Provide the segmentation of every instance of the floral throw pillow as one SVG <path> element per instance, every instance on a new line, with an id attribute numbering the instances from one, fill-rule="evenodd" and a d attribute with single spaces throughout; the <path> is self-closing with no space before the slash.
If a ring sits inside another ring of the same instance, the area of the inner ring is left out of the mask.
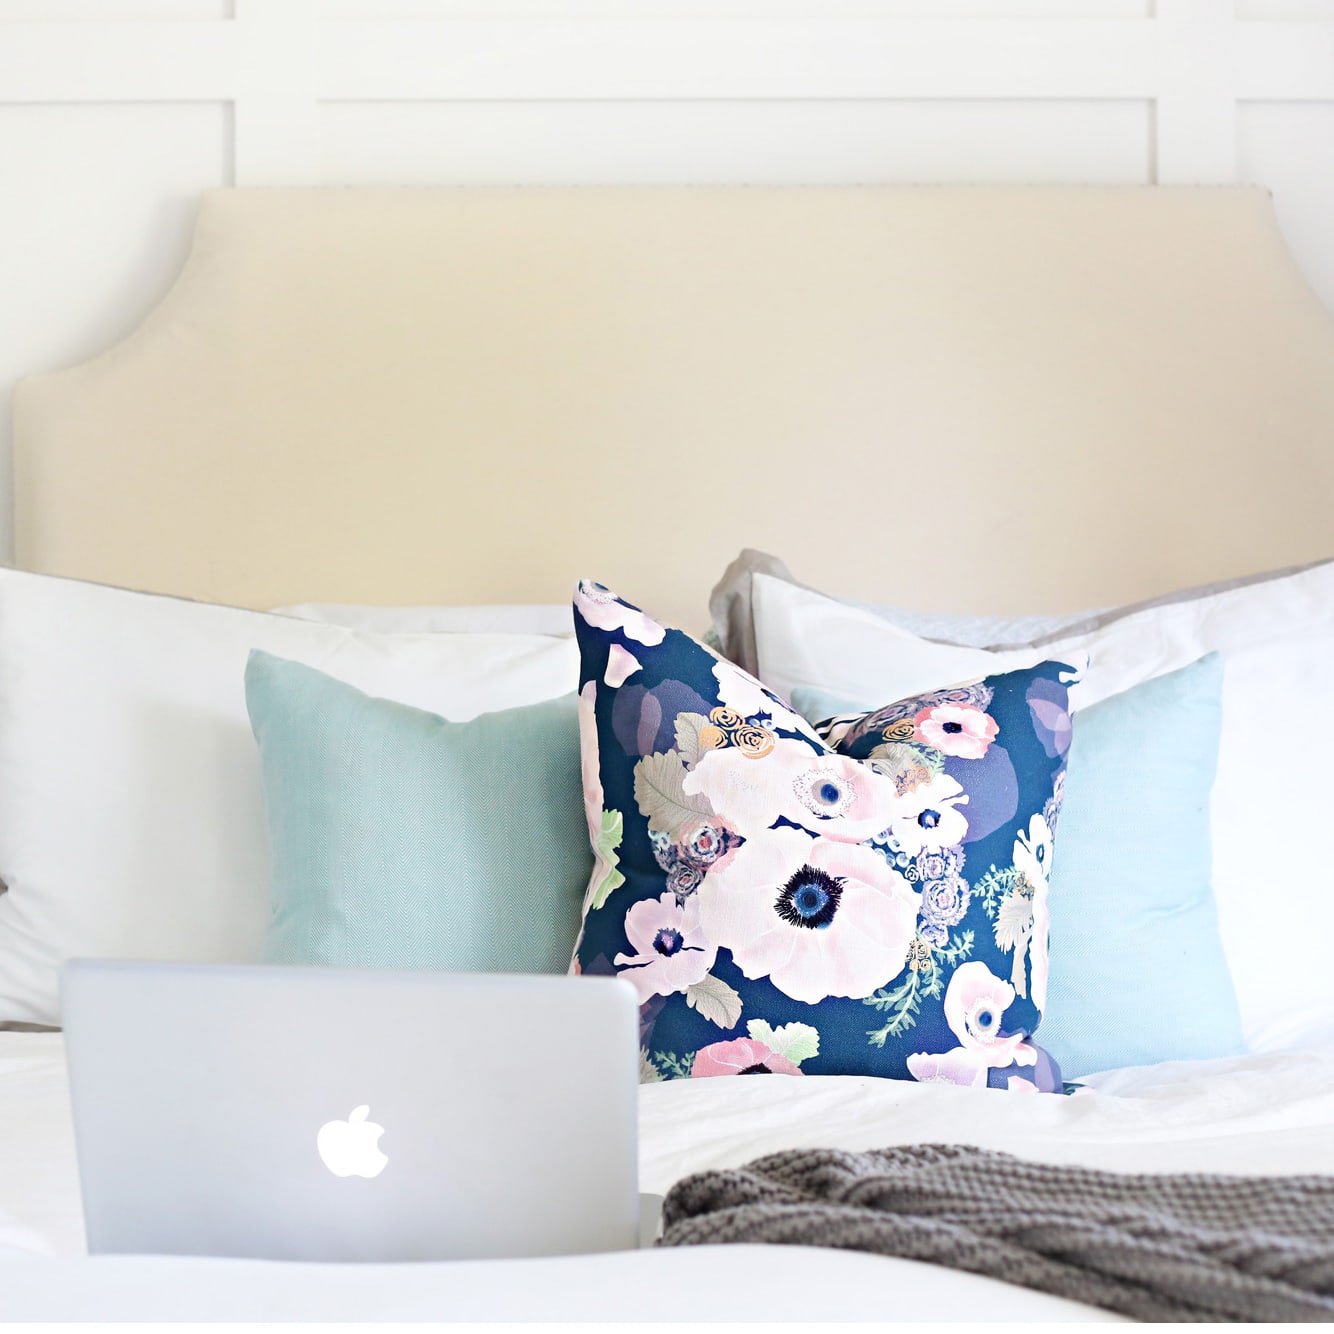
<path id="1" fill-rule="evenodd" d="M 1070 728 L 1065 694 L 1073 669 L 1051 662 L 905 700 L 865 715 L 828 720 L 826 740 L 761 683 L 680 631 L 664 628 L 599 584 L 582 582 L 575 593 L 575 625 L 581 653 L 580 716 L 586 810 L 595 857 L 574 971 L 618 975 L 635 985 L 640 1001 L 643 1079 L 739 1074 L 860 1074 L 1037 1092 L 1062 1088 L 1055 1065 L 1031 1039 L 1044 1005 L 1047 979 L 1047 890 Z"/>

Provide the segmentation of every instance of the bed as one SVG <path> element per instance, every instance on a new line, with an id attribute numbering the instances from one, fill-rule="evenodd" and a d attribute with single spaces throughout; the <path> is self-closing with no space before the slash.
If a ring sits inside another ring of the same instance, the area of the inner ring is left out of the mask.
<path id="1" fill-rule="evenodd" d="M 661 1194 L 686 1175 L 784 1149 L 950 1142 L 1114 1171 L 1334 1174 L 1334 995 L 1313 959 L 1329 912 L 1292 846 L 1317 835 L 1299 812 L 1263 844 L 1279 889 L 1264 890 L 1221 776 L 1277 761 L 1290 802 L 1320 803 L 1319 724 L 1257 734 L 1239 693 L 1299 719 L 1329 688 L 1328 498 L 1334 478 L 1334 328 L 1282 249 L 1264 193 L 1240 189 L 596 189 L 576 190 L 254 190 L 206 194 L 186 270 L 142 328 L 89 364 L 21 382 L 16 399 L 17 571 L 0 572 L 0 806 L 24 837 L 0 830 L 0 954 L 0 1181 L 0 1314 L 7 1319 L 1115 1319 L 1109 1312 L 935 1265 L 828 1249 L 775 1246 L 699 1246 L 558 1259 L 381 1267 L 84 1255 L 54 972 L 61 956 L 98 951 L 206 959 L 257 958 L 271 918 L 260 765 L 249 729 L 214 704 L 225 678 L 238 706 L 247 650 L 288 654 L 358 688 L 465 721 L 573 689 L 579 651 L 560 608 L 577 578 L 601 580 L 664 623 L 702 634 L 783 696 L 826 690 L 810 720 L 1087 649 L 1074 715 L 1219 650 L 1227 663 L 1213 817 L 1216 929 L 1244 1040 L 1228 1052 L 1082 1067 L 1072 1096 L 1024 1097 L 1002 1086 L 837 1073 L 765 1080 L 676 1078 L 659 1062 L 640 1091 L 641 1190 Z M 151 877 L 127 828 L 164 800 L 194 804 L 153 842 Z M 72 893 L 42 896 L 46 851 Z"/>

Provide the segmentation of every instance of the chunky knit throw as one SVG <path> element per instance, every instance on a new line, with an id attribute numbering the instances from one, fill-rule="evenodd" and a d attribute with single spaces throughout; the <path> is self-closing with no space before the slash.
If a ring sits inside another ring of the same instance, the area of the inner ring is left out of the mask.
<path id="1" fill-rule="evenodd" d="M 706 1171 L 677 1182 L 664 1201 L 664 1246 L 732 1242 L 829 1246 L 909 1258 L 976 1273 L 1149 1321 L 1334 1321 L 1334 1177 L 1248 1177 L 1195 1174 L 1135 1175 L 1037 1163 L 995 1152 L 957 1145 L 913 1145 L 860 1153 L 831 1150 L 795 1150 L 769 1155 L 737 1170 Z"/>

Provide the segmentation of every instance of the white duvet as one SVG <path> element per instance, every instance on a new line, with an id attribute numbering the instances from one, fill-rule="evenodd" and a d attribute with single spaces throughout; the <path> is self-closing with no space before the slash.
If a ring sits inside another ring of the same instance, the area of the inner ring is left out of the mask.
<path id="1" fill-rule="evenodd" d="M 0 1033 L 0 1320 L 269 1319 L 894 1320 L 1029 1320 L 1110 1319 L 1102 1312 L 989 1280 L 912 1262 L 812 1248 L 700 1247 L 542 1260 L 362 1266 L 149 1257 L 86 1257 L 60 1035 Z M 785 1077 L 675 1081 L 641 1089 L 641 1190 L 661 1194 L 688 1172 L 740 1164 L 769 1151 L 802 1146 L 857 1149 L 921 1141 L 970 1143 L 1048 1161 L 1122 1170 L 1334 1173 L 1334 1042 L 1302 1050 L 1204 1063 L 1177 1063 L 1092 1077 L 1092 1091 L 1065 1098 L 851 1077 Z"/>

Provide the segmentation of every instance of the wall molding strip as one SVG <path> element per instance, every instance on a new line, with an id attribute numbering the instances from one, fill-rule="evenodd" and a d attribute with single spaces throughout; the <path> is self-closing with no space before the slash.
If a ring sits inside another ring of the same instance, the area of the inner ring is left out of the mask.
<path id="1" fill-rule="evenodd" d="M 236 0 L 234 17 L 226 20 L 0 22 L 0 104 L 224 101 L 233 105 L 234 174 L 237 185 L 305 184 L 320 178 L 320 104 L 345 102 L 554 101 L 1137 100 L 1153 103 L 1155 179 L 1162 183 L 1231 183 L 1237 179 L 1237 106 L 1244 101 L 1334 101 L 1334 21 L 1237 20 L 1227 0 L 1158 0 L 1154 17 L 1141 19 L 643 18 L 523 19 L 322 19 L 313 0 Z"/>

